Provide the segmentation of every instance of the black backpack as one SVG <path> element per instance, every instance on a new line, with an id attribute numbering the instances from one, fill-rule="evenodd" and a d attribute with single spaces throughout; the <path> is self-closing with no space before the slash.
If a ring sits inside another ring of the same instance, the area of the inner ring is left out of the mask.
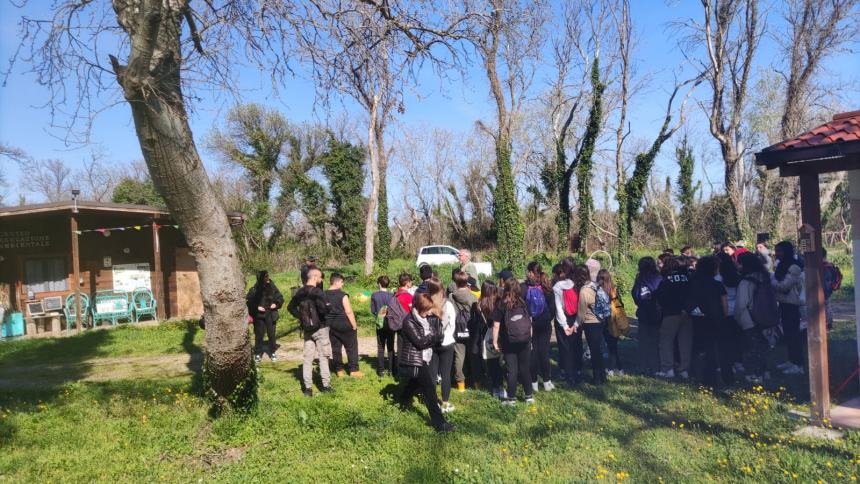
<path id="1" fill-rule="evenodd" d="M 321 328 L 321 319 L 313 297 L 305 297 L 299 305 L 299 322 L 302 330 L 308 332 L 315 332 Z"/>
<path id="2" fill-rule="evenodd" d="M 513 343 L 526 343 L 530 341 L 531 337 L 531 329 L 532 323 L 531 318 L 528 313 L 528 309 L 524 306 L 516 306 L 505 311 L 504 324 L 508 342 Z"/>
<path id="3" fill-rule="evenodd" d="M 462 343 L 468 342 L 470 335 L 470 323 L 472 316 L 472 310 L 468 307 L 459 307 L 458 305 L 455 322 L 455 342 Z"/>
<path id="4" fill-rule="evenodd" d="M 387 312 L 385 318 L 385 323 L 390 331 L 396 332 L 402 330 L 403 321 L 407 314 L 399 301 L 396 297 L 393 297 L 387 306 Z"/>

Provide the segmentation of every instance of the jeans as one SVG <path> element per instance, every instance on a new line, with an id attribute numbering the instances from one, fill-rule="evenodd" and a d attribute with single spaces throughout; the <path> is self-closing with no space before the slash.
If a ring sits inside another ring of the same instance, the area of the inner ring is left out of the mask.
<path id="1" fill-rule="evenodd" d="M 573 333 L 573 349 L 572 354 L 574 359 L 579 362 L 579 366 L 581 369 L 583 353 L 582 334 L 584 332 L 591 355 L 591 359 L 593 378 L 593 384 L 598 385 L 606 382 L 606 374 L 603 359 L 602 349 L 603 341 L 603 325 L 598 323 L 587 323 L 581 325 L 577 332 Z"/>
<path id="2" fill-rule="evenodd" d="M 256 317 L 253 322 L 255 338 L 255 355 L 262 355 L 264 352 L 264 345 L 263 340 L 265 335 L 268 334 L 268 354 L 273 355 L 276 348 L 276 338 L 275 323 L 271 321 L 271 319 L 263 317 Z"/>
<path id="3" fill-rule="evenodd" d="M 784 303 L 780 303 L 779 306 L 780 319 L 782 324 L 787 351 L 788 361 L 794 364 L 802 367 L 804 365 L 803 350 L 803 345 L 800 328 L 800 308 L 796 305 Z"/>
<path id="4" fill-rule="evenodd" d="M 616 371 L 622 370 L 622 366 L 618 351 L 618 343 L 620 339 L 612 336 L 609 331 L 607 323 L 603 323 L 603 335 L 607 346 L 608 354 L 607 369 Z"/>
<path id="5" fill-rule="evenodd" d="M 436 394 L 435 376 L 431 374 L 430 367 L 426 364 L 418 368 L 410 367 L 402 367 L 399 372 L 401 375 L 410 375 L 404 379 L 404 384 L 398 400 L 401 406 L 408 406 L 411 402 L 414 395 L 419 392 L 421 393 L 431 421 L 431 425 L 438 430 L 446 423 L 441 411 Z"/>
<path id="6" fill-rule="evenodd" d="M 661 371 L 668 371 L 674 368 L 674 354 L 676 339 L 679 350 L 680 362 L 678 368 L 679 372 L 688 372 L 690 368 L 690 363 L 692 352 L 692 341 L 693 337 L 692 324 L 689 316 L 685 314 L 675 315 L 664 316 L 660 329 L 660 337 L 659 346 Z"/>
<path id="7" fill-rule="evenodd" d="M 333 354 L 332 357 L 335 372 L 342 371 L 344 367 L 342 360 L 342 348 L 346 349 L 348 364 L 348 370 L 350 373 L 358 371 L 359 367 L 357 331 L 351 330 L 344 332 L 330 329 L 330 337 Z"/>
<path id="8" fill-rule="evenodd" d="M 538 324 L 533 326 L 531 361 L 530 366 L 532 381 L 536 383 L 539 375 L 544 383 L 551 381 L 550 343 L 552 328 L 551 324 Z"/>
<path id="9" fill-rule="evenodd" d="M 455 343 L 453 348 L 454 352 L 454 365 L 455 381 L 459 383 L 461 382 L 465 382 L 465 377 L 464 368 L 467 356 L 466 351 L 466 343 Z"/>
<path id="10" fill-rule="evenodd" d="M 329 336 L 329 327 L 322 327 L 315 332 L 304 332 L 303 337 L 303 361 L 302 372 L 304 387 L 306 389 L 311 389 L 313 385 L 312 373 L 315 354 L 319 354 L 319 365 L 322 382 L 322 386 L 325 388 L 330 386 L 330 370 L 328 360 L 332 355 L 332 351 Z"/>
<path id="11" fill-rule="evenodd" d="M 444 347 L 434 348 L 433 352 L 433 356 L 430 363 L 430 368 L 431 374 L 434 378 L 434 390 L 435 388 L 435 377 L 441 374 L 441 383 L 442 401 L 447 402 L 450 396 L 452 380 L 452 369 L 455 350 L 455 343 Z"/>
<path id="12" fill-rule="evenodd" d="M 659 344 L 660 325 L 651 323 L 644 323 L 640 321 L 637 328 L 638 344 L 637 353 L 638 351 L 640 359 L 640 366 L 644 373 L 648 374 L 652 374 L 660 369 Z"/>
<path id="13" fill-rule="evenodd" d="M 509 400 L 515 398 L 518 381 L 523 387 L 526 398 L 532 397 L 533 391 L 529 365 L 530 361 L 530 346 L 527 341 L 526 343 L 507 343 L 502 349 L 504 358 L 508 369 L 507 378 L 507 392 Z"/>
<path id="14" fill-rule="evenodd" d="M 377 346 L 377 373 L 381 375 L 386 369 L 386 361 L 385 352 L 387 348 L 388 354 L 387 369 L 393 377 L 396 372 L 395 338 L 396 333 L 385 327 L 376 330 Z"/>

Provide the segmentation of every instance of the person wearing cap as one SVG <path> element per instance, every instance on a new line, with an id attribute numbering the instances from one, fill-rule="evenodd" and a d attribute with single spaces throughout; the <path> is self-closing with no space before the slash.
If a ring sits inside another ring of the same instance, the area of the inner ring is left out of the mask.
<path id="1" fill-rule="evenodd" d="M 499 287 L 503 287 L 506 281 L 514 277 L 513 271 L 509 268 L 505 268 L 498 272 L 496 276 L 499 282 Z"/>
<path id="2" fill-rule="evenodd" d="M 459 250 L 458 257 L 460 264 L 460 269 L 471 277 L 477 281 L 479 277 L 477 269 L 475 265 L 471 260 L 472 256 L 471 251 L 464 248 Z"/>
<path id="3" fill-rule="evenodd" d="M 308 272 L 312 269 L 316 269 L 320 270 L 321 274 L 317 287 L 322 288 L 323 286 L 324 273 L 322 271 L 316 264 L 317 258 L 311 255 L 306 258 L 306 262 L 302 266 L 300 270 L 300 275 L 302 284 L 305 285 L 308 279 Z"/>

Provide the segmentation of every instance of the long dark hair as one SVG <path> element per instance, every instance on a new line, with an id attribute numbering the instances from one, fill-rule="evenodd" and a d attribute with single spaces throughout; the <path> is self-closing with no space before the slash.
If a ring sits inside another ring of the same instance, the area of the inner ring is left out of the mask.
<path id="1" fill-rule="evenodd" d="M 548 277 L 543 271 L 542 267 L 537 261 L 532 261 L 527 266 L 527 280 L 530 285 L 540 285 L 544 292 L 548 293 L 552 291 Z"/>
<path id="2" fill-rule="evenodd" d="M 481 288 L 481 294 L 479 303 L 479 307 L 486 321 L 490 321 L 497 305 L 499 295 L 498 286 L 490 280 L 483 281 Z"/>
<path id="3" fill-rule="evenodd" d="M 520 283 L 514 278 L 507 279 L 504 284 L 504 289 L 503 302 L 507 310 L 511 310 L 515 307 L 525 307 L 525 302 L 522 296 L 522 291 Z"/>
<path id="4" fill-rule="evenodd" d="M 638 264 L 638 272 L 637 277 L 643 277 L 653 275 L 659 275 L 656 260 L 652 257 L 646 256 L 639 259 Z"/>
<path id="5" fill-rule="evenodd" d="M 602 269 L 598 271 L 596 280 L 599 287 L 601 287 L 608 296 L 612 297 L 615 289 L 610 272 L 606 269 Z"/>
<path id="6" fill-rule="evenodd" d="M 568 280 L 569 278 L 568 274 L 565 269 L 565 267 L 560 263 L 553 266 L 552 271 L 553 276 L 552 281 L 553 284 L 563 280 Z"/>
<path id="7" fill-rule="evenodd" d="M 706 256 L 698 259 L 696 269 L 694 276 L 697 279 L 705 280 L 712 279 L 717 274 L 719 266 L 719 260 L 714 256 Z"/>
<path id="8" fill-rule="evenodd" d="M 788 240 L 777 243 L 774 249 L 777 254 L 781 253 L 782 257 L 776 257 L 779 262 L 774 272 L 774 276 L 778 281 L 782 281 L 785 277 L 789 269 L 792 264 L 798 265 L 802 270 L 802 264 L 797 258 L 796 259 L 794 245 Z"/>
<path id="9" fill-rule="evenodd" d="M 757 274 L 759 274 L 766 278 L 768 277 L 768 272 L 759 258 L 754 254 L 750 252 L 744 252 L 738 259 L 740 267 L 740 272 L 742 276 L 747 276 Z"/>
<path id="10" fill-rule="evenodd" d="M 723 252 L 720 252 L 715 255 L 719 261 L 719 271 L 724 286 L 733 288 L 738 286 L 741 278 L 736 264 L 732 257 Z"/>
<path id="11" fill-rule="evenodd" d="M 577 265 L 573 270 L 573 274 L 571 275 L 571 279 L 575 286 L 577 290 L 581 289 L 583 287 L 588 284 L 591 280 L 589 271 L 587 267 L 583 265 Z"/>
<path id="12" fill-rule="evenodd" d="M 662 275 L 667 276 L 672 274 L 681 270 L 682 266 L 678 258 L 671 256 L 665 257 L 664 264 L 662 270 Z"/>

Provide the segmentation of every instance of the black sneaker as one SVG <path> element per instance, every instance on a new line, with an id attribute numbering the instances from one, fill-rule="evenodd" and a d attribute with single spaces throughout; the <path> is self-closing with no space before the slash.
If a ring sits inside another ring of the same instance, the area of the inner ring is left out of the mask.
<path id="1" fill-rule="evenodd" d="M 439 433 L 445 433 L 452 432 L 456 430 L 456 427 L 452 424 L 447 422 L 443 424 L 438 428 L 435 430 Z"/>
<path id="2" fill-rule="evenodd" d="M 303 390 L 303 393 L 305 397 L 312 397 L 313 395 L 312 390 L 308 388 L 307 388 Z"/>
<path id="3" fill-rule="evenodd" d="M 324 387 L 319 391 L 322 393 L 334 393 L 335 391 L 332 387 L 328 386 L 329 387 Z"/>

